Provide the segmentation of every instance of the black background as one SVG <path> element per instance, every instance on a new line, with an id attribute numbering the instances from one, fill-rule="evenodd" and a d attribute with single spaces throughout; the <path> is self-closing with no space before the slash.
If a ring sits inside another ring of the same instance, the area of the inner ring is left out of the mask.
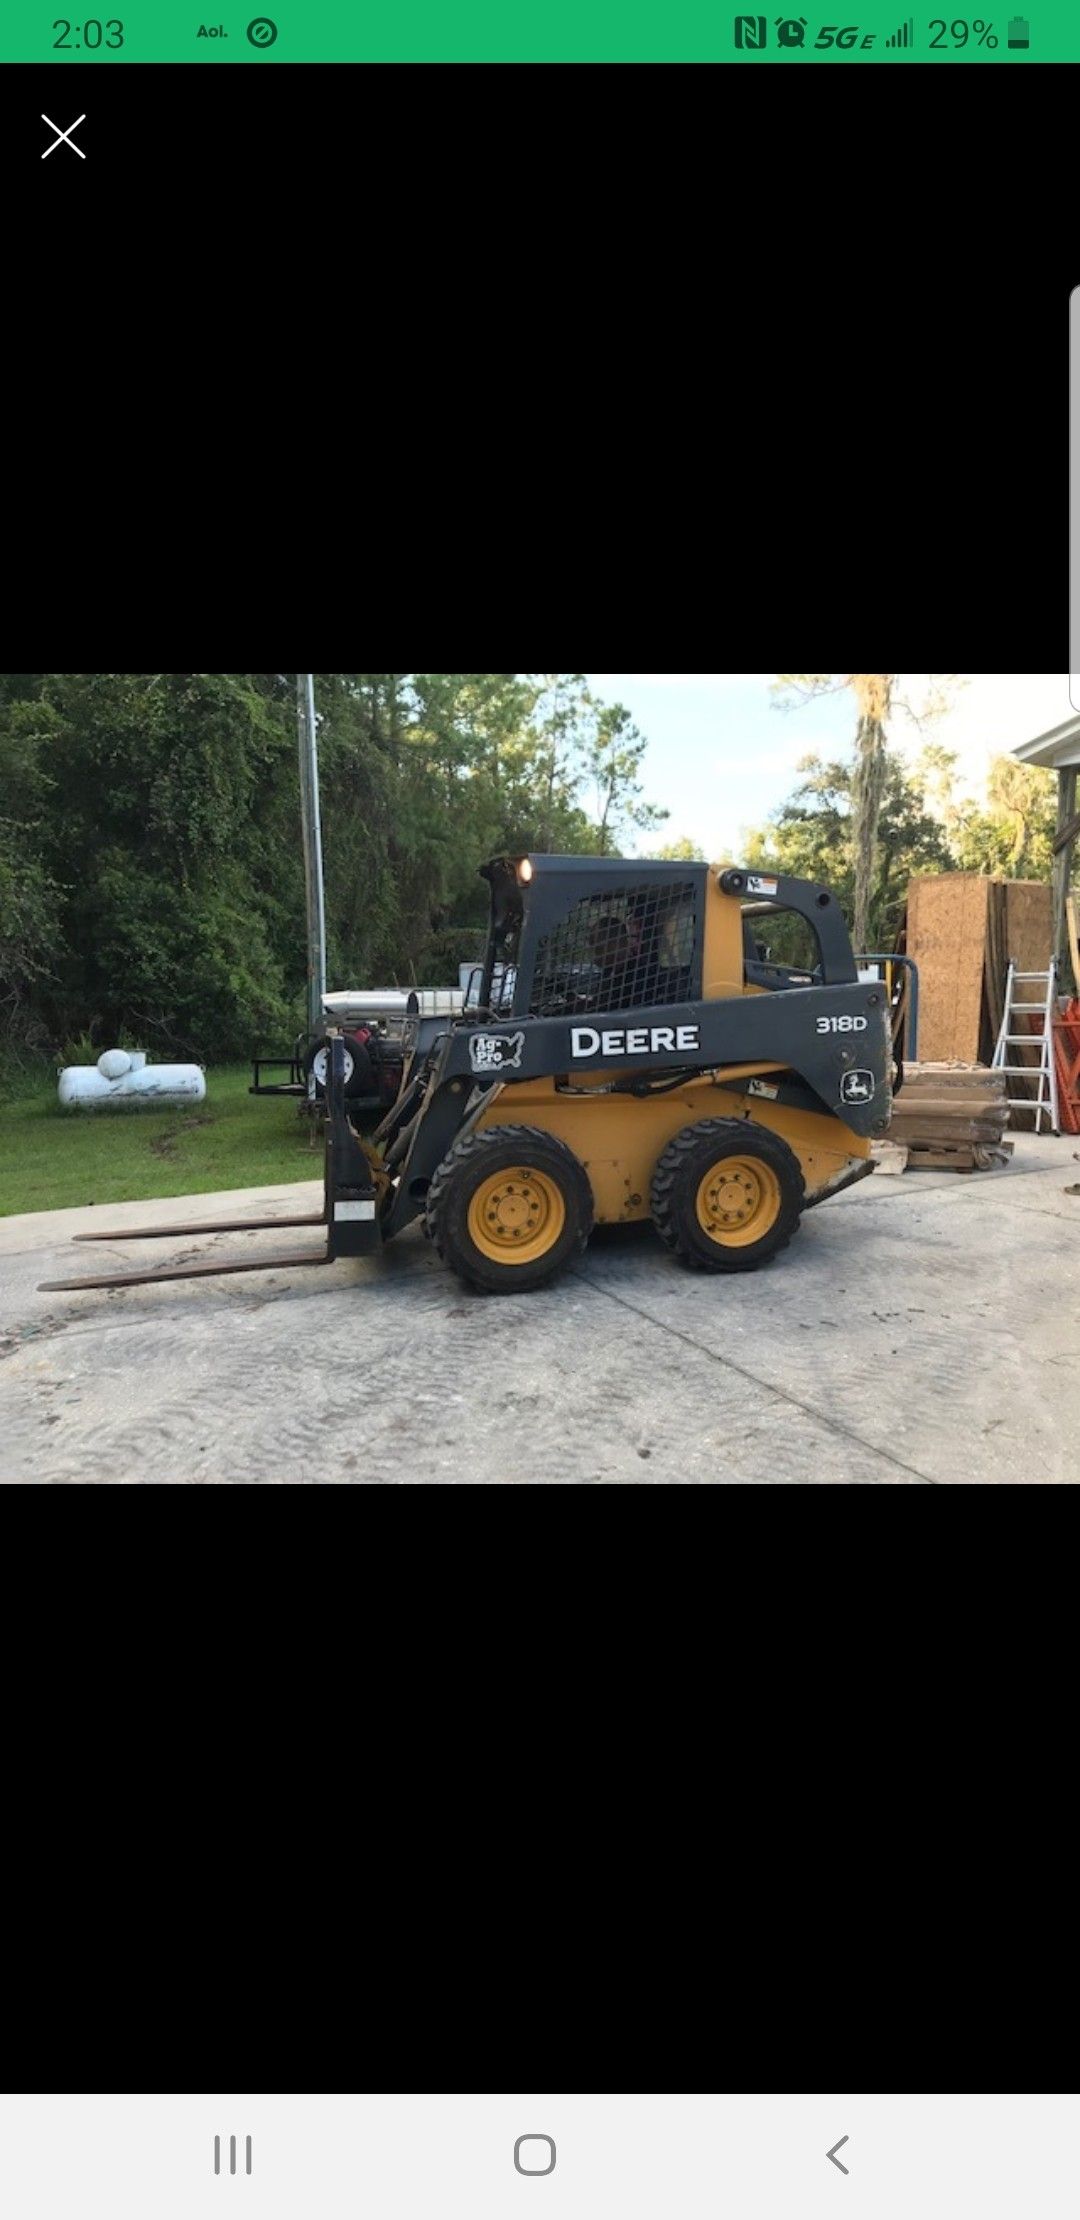
<path id="1" fill-rule="evenodd" d="M 138 628 L 172 668 L 197 611 L 206 659 L 236 663 L 237 624 L 283 626 L 324 637 L 327 667 L 356 636 L 423 643 L 432 668 L 479 638 L 588 640 L 591 663 L 630 640 L 667 665 L 845 662 L 856 645 L 926 669 L 1067 668 L 1067 296 L 1078 273 L 1070 157 L 1076 70 L 1044 66 L 640 67 L 143 66 L 97 62 L 0 73 L 11 282 L 20 313 L 10 360 L 44 478 L 77 470 L 103 532 L 115 535 L 122 622 Z M 92 657 L 101 582 L 51 533 L 48 578 L 63 589 L 71 661 Z M 85 108 L 82 163 L 61 147 L 43 164 L 42 109 L 64 125 Z M 15 613 L 29 630 L 50 618 L 32 567 L 15 584 Z"/>

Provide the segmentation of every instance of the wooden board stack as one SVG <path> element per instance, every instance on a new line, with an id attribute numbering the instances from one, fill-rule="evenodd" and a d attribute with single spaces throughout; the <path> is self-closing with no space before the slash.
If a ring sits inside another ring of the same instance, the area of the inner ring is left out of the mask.
<path id="1" fill-rule="evenodd" d="M 886 1143 L 906 1149 L 908 1168 L 963 1171 L 984 1170 L 1009 1162 L 1014 1146 L 1003 1138 L 1009 1122 L 1006 1075 L 981 1066 L 952 1062 L 929 1062 L 905 1066 L 904 1088 L 896 1098 Z"/>

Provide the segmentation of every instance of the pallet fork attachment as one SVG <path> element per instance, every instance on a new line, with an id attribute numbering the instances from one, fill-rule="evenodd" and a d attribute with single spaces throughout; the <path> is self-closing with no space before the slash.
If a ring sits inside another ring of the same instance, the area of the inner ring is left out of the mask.
<path id="1" fill-rule="evenodd" d="M 200 1262 L 40 1284 L 39 1293 L 115 1288 L 249 1272 L 313 1267 L 335 1262 L 339 1256 L 369 1254 L 381 1245 L 377 1192 L 369 1160 L 345 1113 L 344 1044 L 340 1030 L 329 1035 L 325 1137 L 324 1202 L 323 1212 L 278 1218 L 194 1222 L 81 1234 L 74 1237 L 77 1242 L 108 1241 L 119 1243 L 144 1239 L 177 1239 L 225 1231 L 256 1231 L 322 1225 L 326 1228 L 325 1246 L 316 1252 L 262 1255 L 253 1259 L 233 1258 L 218 1262 Z"/>

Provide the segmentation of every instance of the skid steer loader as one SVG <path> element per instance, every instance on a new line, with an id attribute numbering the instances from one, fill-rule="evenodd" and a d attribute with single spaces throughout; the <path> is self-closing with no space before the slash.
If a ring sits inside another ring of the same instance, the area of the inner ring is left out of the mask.
<path id="1" fill-rule="evenodd" d="M 830 892 L 809 882 L 691 864 L 534 856 L 497 858 L 481 871 L 491 890 L 487 948 L 459 1017 L 434 1013 L 416 996 L 407 1022 L 402 1089 L 371 1141 L 362 1141 L 347 1118 L 343 1037 L 332 1032 L 328 1062 L 324 1211 L 311 1217 L 167 1227 L 79 1237 L 117 1241 L 323 1223 L 326 1246 L 312 1254 L 204 1263 L 50 1284 L 50 1291 L 329 1262 L 340 1256 L 370 1254 L 419 1218 L 445 1262 L 475 1289 L 515 1293 L 539 1288 L 584 1250 L 593 1226 L 651 1218 L 665 1244 L 686 1265 L 710 1271 L 747 1272 L 788 1245 L 804 1212 L 872 1171 L 871 1140 L 891 1116 L 892 1044 L 886 991 L 879 981 L 860 979 L 842 914 Z"/>

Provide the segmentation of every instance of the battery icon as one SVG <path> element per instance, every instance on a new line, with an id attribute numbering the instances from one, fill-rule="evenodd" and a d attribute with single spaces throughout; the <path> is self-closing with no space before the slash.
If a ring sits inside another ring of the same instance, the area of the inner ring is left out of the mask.
<path id="1" fill-rule="evenodd" d="M 1018 16 L 1009 19 L 1007 44 L 1010 49 L 1027 49 L 1030 44 L 1030 25 L 1027 19 Z"/>

